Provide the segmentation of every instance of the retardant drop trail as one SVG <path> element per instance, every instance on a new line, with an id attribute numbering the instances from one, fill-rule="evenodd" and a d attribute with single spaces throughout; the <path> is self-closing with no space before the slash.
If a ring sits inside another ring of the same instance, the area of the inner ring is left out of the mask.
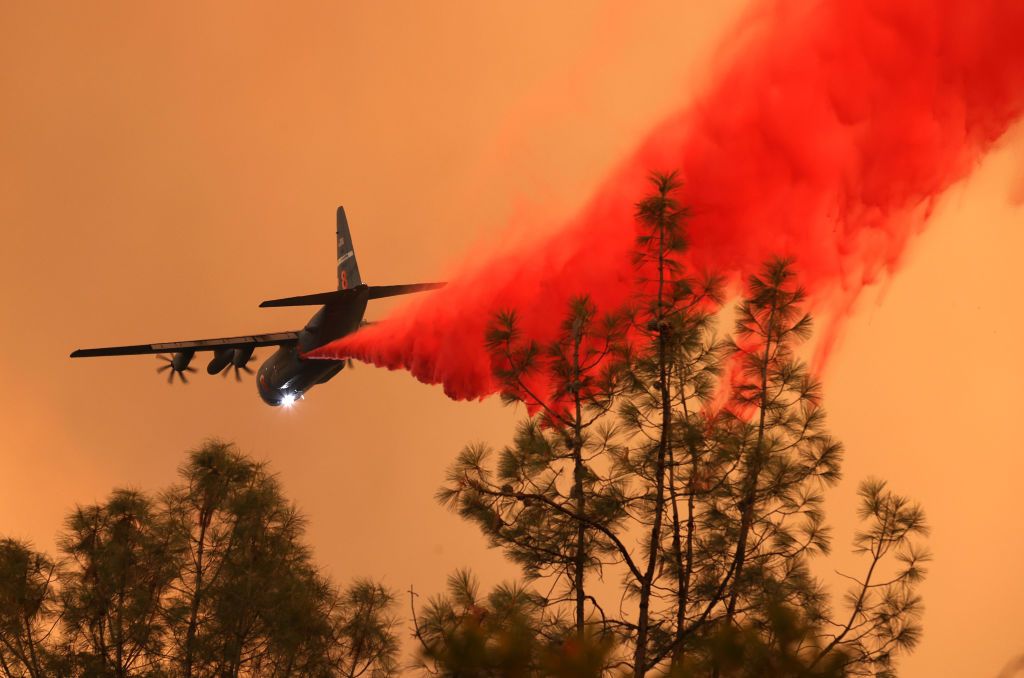
<path id="1" fill-rule="evenodd" d="M 696 268 L 743 276 L 756 270 L 769 255 L 793 256 L 815 313 L 825 323 L 823 357 L 863 287 L 897 271 L 909 240 L 924 224 L 938 195 L 971 171 L 1024 110 L 1024 5 L 1020 0 L 851 0 L 761 4 L 726 41 L 744 40 L 713 85 L 693 106 L 662 123 L 596 192 L 585 209 L 550 239 L 474 268 L 444 288 L 378 324 L 317 350 L 316 358 L 354 358 L 393 369 L 406 369 L 423 382 L 442 385 L 449 396 L 460 399 L 482 398 L 496 390 L 482 338 L 488 321 L 498 309 L 517 309 L 524 332 L 541 340 L 554 336 L 570 297 L 584 292 L 606 310 L 627 300 L 633 275 L 629 259 L 634 237 L 633 205 L 645 194 L 648 173 L 678 169 L 685 184 L 681 197 L 692 207 L 690 263 Z"/>

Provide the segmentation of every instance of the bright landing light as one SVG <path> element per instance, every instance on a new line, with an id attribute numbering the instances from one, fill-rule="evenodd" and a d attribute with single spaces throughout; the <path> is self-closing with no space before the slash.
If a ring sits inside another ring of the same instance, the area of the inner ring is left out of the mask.
<path id="1" fill-rule="evenodd" d="M 281 402 L 282 407 L 291 407 L 297 399 L 293 393 L 287 393 L 282 397 Z"/>

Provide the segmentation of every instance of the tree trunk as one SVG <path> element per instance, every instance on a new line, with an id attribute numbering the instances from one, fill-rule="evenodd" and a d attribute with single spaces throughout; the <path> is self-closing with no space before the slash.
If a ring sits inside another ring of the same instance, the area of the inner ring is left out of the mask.
<path id="1" fill-rule="evenodd" d="M 655 473 L 655 505 L 647 567 L 641 582 L 637 629 L 637 643 L 634 655 L 634 676 L 640 678 L 646 674 L 647 651 L 650 617 L 649 611 L 651 592 L 659 548 L 665 499 L 664 494 L 664 477 L 671 430 L 671 406 L 668 379 L 665 312 L 664 307 L 665 260 L 665 218 L 663 214 L 659 222 L 658 284 L 656 317 L 657 322 L 659 361 L 659 381 L 661 400 L 661 433 L 658 446 Z"/>
<path id="2" fill-rule="evenodd" d="M 189 623 L 187 629 L 185 644 L 184 673 L 185 678 L 192 678 L 193 670 L 195 637 L 197 631 L 198 613 L 201 601 L 203 578 L 203 564 L 205 545 L 205 536 L 212 518 L 212 510 L 205 506 L 200 511 L 200 528 L 196 554 L 196 570 L 194 580 L 194 590 L 190 610 Z"/>
<path id="3" fill-rule="evenodd" d="M 695 480 L 698 476 L 699 464 L 697 447 L 691 443 L 689 447 L 691 468 L 687 488 L 687 514 L 685 555 L 678 554 L 680 561 L 680 581 L 679 585 L 676 636 L 672 660 L 673 666 L 681 668 L 685 658 L 685 643 L 687 630 L 685 626 L 686 614 L 688 607 L 693 561 L 693 539 L 695 531 L 695 493 L 696 489 Z M 685 393 L 682 397 L 683 413 L 689 423 L 689 415 Z M 676 532 L 678 541 L 678 526 Z"/>
<path id="4" fill-rule="evenodd" d="M 39 667 L 37 654 L 35 650 L 35 643 L 32 632 L 31 621 L 27 612 L 24 616 L 24 621 L 26 628 L 26 635 L 29 657 L 31 663 L 29 667 L 30 674 L 33 678 L 40 677 L 43 675 Z"/>
<path id="5" fill-rule="evenodd" d="M 577 521 L 576 547 L 574 568 L 574 586 L 576 597 L 576 628 L 577 638 L 582 642 L 585 635 L 585 607 L 584 572 L 586 560 L 585 527 L 582 518 L 585 514 L 584 477 L 584 470 L 582 454 L 582 407 L 580 387 L 581 373 L 580 358 L 581 328 L 574 335 L 574 395 L 575 415 L 573 426 L 574 492 L 576 496 L 575 508 L 577 514 L 581 519 Z"/>
<path id="6" fill-rule="evenodd" d="M 772 327 L 776 310 L 776 300 L 773 300 L 767 324 L 767 332 L 763 362 L 761 366 L 760 408 L 757 441 L 753 453 L 752 466 L 748 470 L 747 486 L 744 493 L 740 526 L 734 562 L 732 586 L 726 613 L 727 623 L 731 623 L 734 618 L 742 573 L 746 558 L 746 551 L 748 536 L 753 522 L 758 481 L 764 460 L 763 446 L 764 442 L 766 413 L 768 402 L 768 383 L 767 375 L 772 343 Z"/>
<path id="7" fill-rule="evenodd" d="M 680 649 L 685 622 L 686 602 L 686 595 L 684 579 L 681 526 L 675 484 L 675 461 L 673 452 L 670 448 L 668 456 L 669 467 L 668 480 L 672 512 L 672 549 L 676 568 L 678 585 L 677 596 L 676 625 L 675 651 L 673 653 L 673 662 L 677 660 Z"/>

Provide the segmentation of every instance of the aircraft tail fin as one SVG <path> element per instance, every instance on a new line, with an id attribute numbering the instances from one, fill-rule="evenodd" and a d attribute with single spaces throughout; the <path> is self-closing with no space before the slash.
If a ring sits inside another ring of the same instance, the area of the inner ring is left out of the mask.
<path id="1" fill-rule="evenodd" d="M 398 296 L 433 290 L 443 287 L 445 283 L 422 283 L 398 285 L 366 286 L 361 280 L 350 232 L 344 208 L 339 206 L 337 210 L 337 261 L 338 289 L 333 291 L 262 301 L 260 307 L 277 307 L 342 304 L 360 300 L 364 304 L 369 300 Z"/>
<path id="2" fill-rule="evenodd" d="M 337 210 L 337 264 L 338 290 L 344 290 L 354 288 L 362 284 L 351 236 L 344 208 L 339 206 Z"/>

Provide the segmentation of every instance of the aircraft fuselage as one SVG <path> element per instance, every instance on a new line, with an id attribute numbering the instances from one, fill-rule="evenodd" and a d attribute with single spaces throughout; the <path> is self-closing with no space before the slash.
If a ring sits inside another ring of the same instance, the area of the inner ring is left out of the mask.
<path id="1" fill-rule="evenodd" d="M 354 290 L 355 294 L 340 302 L 327 303 L 319 310 L 299 333 L 299 338 L 296 344 L 280 346 L 260 367 L 256 379 L 259 396 L 269 405 L 276 406 L 289 403 L 301 397 L 315 385 L 327 382 L 345 367 L 346 363 L 338 361 L 303 358 L 305 354 L 317 348 L 356 331 L 361 325 L 369 298 L 369 290 L 364 285 Z"/>

